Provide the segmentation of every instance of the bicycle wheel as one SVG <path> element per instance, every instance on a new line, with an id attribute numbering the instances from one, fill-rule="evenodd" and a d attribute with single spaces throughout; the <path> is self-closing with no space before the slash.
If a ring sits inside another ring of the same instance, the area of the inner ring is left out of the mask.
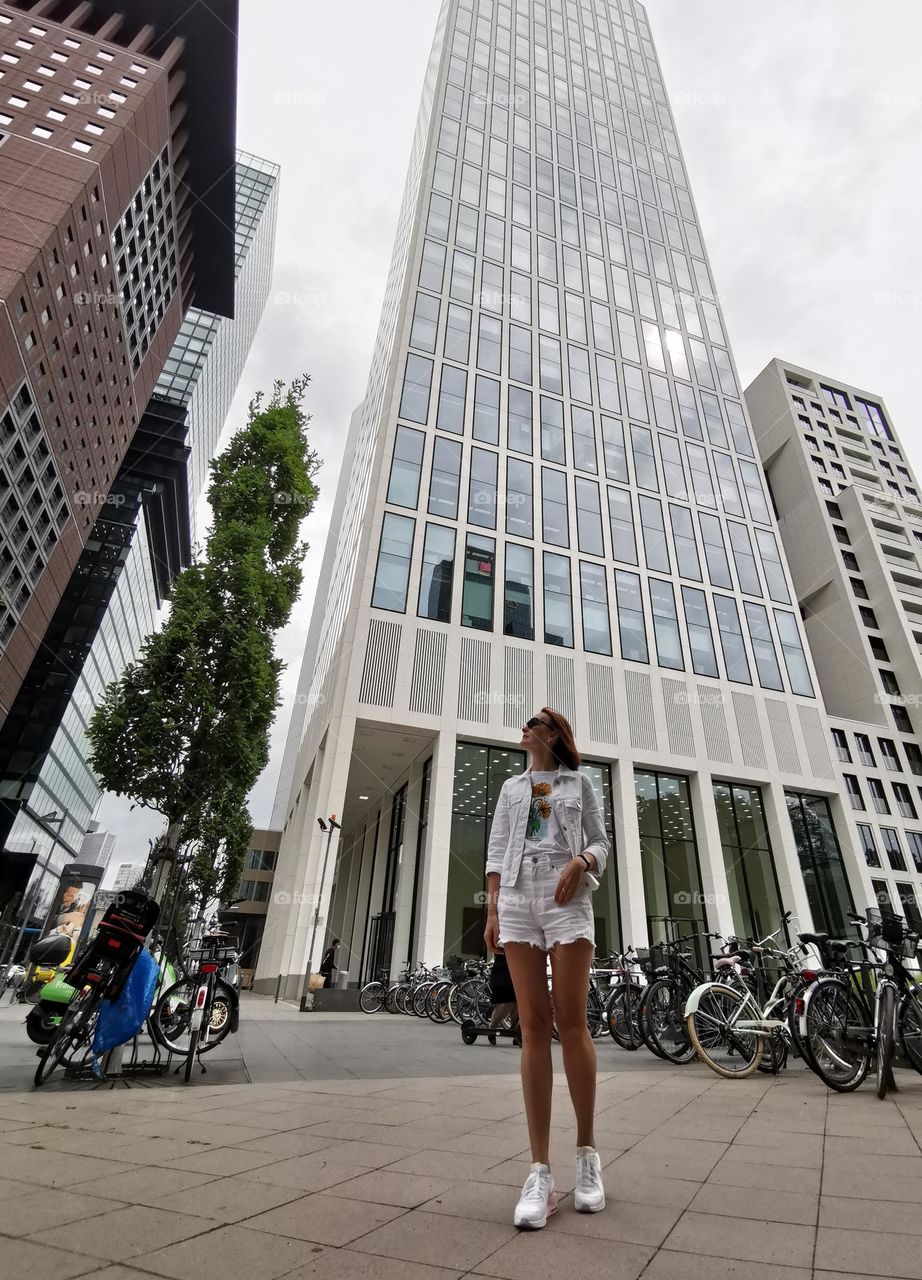
<path id="1" fill-rule="evenodd" d="M 892 1066 L 895 1044 L 895 994 L 892 986 L 888 983 L 879 991 L 877 999 L 878 1013 L 876 1071 L 876 1090 L 878 1098 L 884 1099 L 889 1089 L 895 1087 Z"/>
<path id="2" fill-rule="evenodd" d="M 454 987 L 450 1001 L 450 1005 L 452 1017 L 460 1024 L 466 1021 L 476 1022 L 478 1018 L 478 983 L 472 979 L 468 979 Z"/>
<path id="3" fill-rule="evenodd" d="M 155 1039 L 171 1053 L 184 1056 L 188 1053 L 192 1014 L 199 985 L 199 978 L 189 978 L 177 982 L 166 988 L 157 1002 L 150 1020 Z M 234 998 L 233 990 L 219 977 L 215 982 L 211 1003 L 208 1036 L 200 1039 L 198 1054 L 208 1053 L 230 1033 Z"/>
<path id="4" fill-rule="evenodd" d="M 870 1065 L 871 1051 L 871 1031 L 864 1007 L 843 979 L 829 977 L 820 980 L 811 986 L 804 995 L 804 1011 L 801 1021 L 801 1033 L 807 1064 L 827 1086 L 839 1092 L 850 1092 L 859 1087 L 866 1077 Z"/>
<path id="5" fill-rule="evenodd" d="M 602 1034 L 605 1025 L 604 1008 L 599 992 L 591 985 L 587 999 L 587 1022 L 592 1038 L 596 1039 Z"/>
<path id="6" fill-rule="evenodd" d="M 642 991 L 637 1018 L 639 1032 L 642 1042 L 655 1057 L 665 1060 L 665 1056 L 661 1050 L 658 1043 L 652 1036 L 649 1019 L 650 1015 L 649 997 L 653 982 Z"/>
<path id="7" fill-rule="evenodd" d="M 55 1036 L 41 1053 L 34 1077 L 34 1083 L 37 1088 L 45 1083 L 56 1068 L 75 1052 L 77 1048 L 86 1043 L 95 1023 L 95 1016 L 102 998 L 102 992 L 98 986 L 88 984 L 75 994 L 63 1015 Z"/>
<path id="8" fill-rule="evenodd" d="M 373 981 L 363 987 L 360 994 L 360 1009 L 367 1014 L 378 1013 L 384 1004 L 386 993 L 385 985 L 378 981 Z"/>
<path id="9" fill-rule="evenodd" d="M 762 1038 L 754 1032 L 736 1028 L 733 1023 L 745 1012 L 747 1021 L 751 1020 L 752 1003 L 747 994 L 715 982 L 699 998 L 697 1009 L 687 1017 L 687 1025 L 690 1038 L 697 1054 L 716 1073 L 727 1078 L 745 1078 L 755 1073 L 763 1056 L 764 1046 Z"/>
<path id="10" fill-rule="evenodd" d="M 437 995 L 434 1019 L 437 1023 L 442 1024 L 452 1021 L 452 1017 L 449 1006 L 450 996 L 454 986 L 450 983 L 446 982 L 442 986 Z"/>
<path id="11" fill-rule="evenodd" d="M 413 989 L 411 997 L 407 1001 L 409 1012 L 418 1017 L 424 1017 L 426 1008 L 426 999 L 432 987 L 432 982 L 426 982 Z"/>
<path id="12" fill-rule="evenodd" d="M 638 1050 L 641 1040 L 637 1019 L 641 996 L 641 989 L 637 983 L 623 982 L 617 985 L 609 997 L 605 1012 L 605 1023 L 612 1038 L 621 1048 L 631 1051 Z"/>
<path id="13" fill-rule="evenodd" d="M 397 1010 L 400 1013 L 406 1015 L 412 1013 L 409 1002 L 412 998 L 413 990 L 408 984 L 403 984 L 398 987 L 395 998 Z"/>
<path id="14" fill-rule="evenodd" d="M 905 1056 L 916 1071 L 922 1073 L 922 1004 L 915 992 L 904 996 L 900 1005 L 898 1024 L 899 1037 Z"/>
<path id="15" fill-rule="evenodd" d="M 397 998 L 400 989 L 399 984 L 391 984 L 386 991 L 385 1000 L 385 1007 L 388 1013 L 395 1014 L 398 1012 Z"/>
<path id="16" fill-rule="evenodd" d="M 648 1036 L 656 1043 L 660 1057 L 680 1065 L 695 1060 L 695 1050 L 690 1039 L 684 1017 L 684 1006 L 688 992 L 668 978 L 655 981 L 648 990 L 644 1003 L 646 1011 Z"/>

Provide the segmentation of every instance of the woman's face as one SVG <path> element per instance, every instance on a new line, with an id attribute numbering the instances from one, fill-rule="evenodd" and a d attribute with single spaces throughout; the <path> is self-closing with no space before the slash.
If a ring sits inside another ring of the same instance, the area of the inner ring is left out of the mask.
<path id="1" fill-rule="evenodd" d="M 557 732 L 547 719 L 543 712 L 539 712 L 524 724 L 520 746 L 530 752 L 537 750 L 550 750 L 557 738 Z"/>

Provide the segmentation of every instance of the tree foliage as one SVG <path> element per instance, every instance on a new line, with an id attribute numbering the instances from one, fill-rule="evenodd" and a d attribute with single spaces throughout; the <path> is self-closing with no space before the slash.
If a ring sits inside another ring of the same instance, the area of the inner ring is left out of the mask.
<path id="1" fill-rule="evenodd" d="M 251 402 L 248 421 L 210 467 L 208 499 L 214 516 L 202 559 L 176 577 L 169 617 L 162 629 L 147 639 L 138 658 L 108 689 L 89 726 L 91 761 L 103 787 L 163 814 L 168 824 L 158 850 L 172 857 L 181 846 L 189 851 L 188 887 L 200 902 L 233 894 L 251 831 L 244 800 L 268 761 L 268 733 L 279 702 L 279 680 L 283 665 L 274 655 L 274 634 L 287 622 L 300 588 L 305 544 L 299 540 L 299 525 L 312 509 L 318 493 L 313 478 L 320 461 L 309 446 L 302 401 L 309 380 L 302 377 L 286 388 L 277 382 L 267 405 L 259 395 Z"/>

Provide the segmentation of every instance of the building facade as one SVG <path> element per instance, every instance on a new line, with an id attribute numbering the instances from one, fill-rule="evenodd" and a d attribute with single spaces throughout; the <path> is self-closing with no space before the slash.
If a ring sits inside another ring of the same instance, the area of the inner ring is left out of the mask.
<path id="1" fill-rule="evenodd" d="M 245 859 L 237 894 L 238 901 L 221 915 L 222 924 L 232 928 L 238 940 L 241 984 L 245 989 L 251 988 L 257 965 L 270 901 L 272 894 L 281 832 L 270 829 L 254 829 Z"/>
<path id="2" fill-rule="evenodd" d="M 774 359 L 746 390 L 746 398 L 770 489 L 829 720 L 832 746 L 845 802 L 856 894 L 905 914 L 914 927 L 922 928 L 922 498 L 919 484 L 882 397 L 790 363 Z"/>
<path id="3" fill-rule="evenodd" d="M 177 573 L 191 562 L 195 516 L 208 476 L 207 462 L 214 455 L 266 302 L 272 277 L 279 167 L 243 151 L 237 154 L 234 318 L 191 308 L 187 313 L 106 502 L 99 505 L 93 528 L 6 723 L 0 729 L 0 762 L 4 779 L 0 818 L 0 901 L 45 857 L 60 870 L 70 857 L 68 843 L 77 845 L 102 794 L 88 761 L 87 727 L 105 689 L 138 654 Z M 56 832 L 42 827 L 35 817 L 51 809 L 64 818 Z"/>
<path id="4" fill-rule="evenodd" d="M 852 902 L 837 832 L 843 817 L 820 697 L 735 369 L 645 9 L 629 0 L 445 0 L 439 12 L 368 388 L 351 426 L 275 814 L 283 835 L 256 983 L 269 990 L 282 973 L 290 995 L 331 934 L 343 938 L 340 965 L 359 981 L 409 963 L 483 954 L 485 846 L 500 784 L 524 766 L 520 725 L 544 704 L 567 715 L 603 806 L 615 854 L 595 900 L 598 951 L 698 928 L 764 935 L 786 910 L 838 931 Z M 315 821 L 333 812 L 343 824 L 325 875 L 327 840 Z M 323 925 L 309 957 L 311 926 L 319 898 Z"/>

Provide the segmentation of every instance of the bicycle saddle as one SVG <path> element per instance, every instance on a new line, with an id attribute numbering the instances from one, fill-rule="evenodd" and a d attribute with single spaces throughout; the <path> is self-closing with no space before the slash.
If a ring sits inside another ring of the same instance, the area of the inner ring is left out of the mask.
<path id="1" fill-rule="evenodd" d="M 814 944 L 821 945 L 829 941 L 830 934 L 824 933 L 804 933 L 798 934 L 799 941 L 805 944 Z"/>

